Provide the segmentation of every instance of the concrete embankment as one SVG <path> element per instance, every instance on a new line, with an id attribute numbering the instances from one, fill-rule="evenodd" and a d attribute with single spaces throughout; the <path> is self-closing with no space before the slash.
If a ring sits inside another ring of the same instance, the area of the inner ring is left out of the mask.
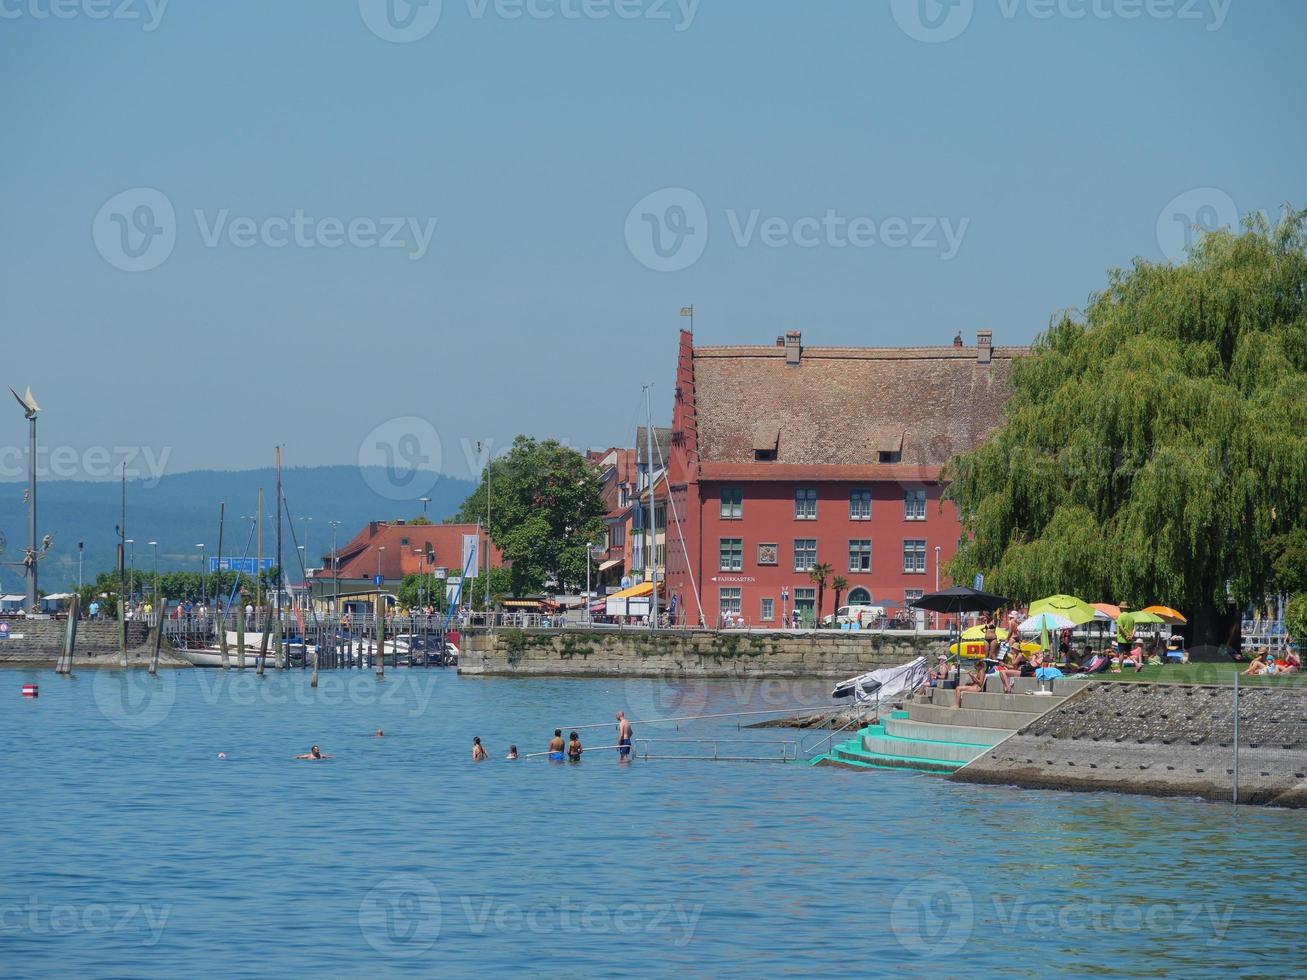
<path id="1" fill-rule="evenodd" d="M 67 624 L 65 620 L 15 619 L 6 621 L 10 626 L 8 638 L 0 642 L 0 667 L 53 668 L 63 648 Z M 110 620 L 93 621 L 83 621 L 78 624 L 75 648 L 74 667 L 120 667 L 118 622 Z M 145 623 L 130 621 L 127 625 L 127 649 L 129 666 L 147 666 L 152 652 L 153 633 Z M 190 667 L 189 663 L 171 653 L 166 647 L 160 651 L 160 666 Z"/>
<path id="2" fill-rule="evenodd" d="M 827 678 L 844 679 L 870 670 L 901 664 L 917 656 L 944 652 L 946 637 L 910 633 L 701 631 L 593 630 L 523 630 L 510 628 L 462 633 L 458 671 L 463 675 L 670 677 L 731 678 L 744 676 L 766 678 Z"/>
<path id="3" fill-rule="evenodd" d="M 1223 686 L 1094 683 L 951 775 L 952 780 L 1065 790 L 1110 791 L 1163 796 L 1193 796 L 1215 801 L 1231 801 L 1234 781 L 1234 705 L 1232 688 Z M 1307 691 L 1293 688 L 1246 688 L 1240 691 L 1238 789 L 1240 803 L 1307 807 Z"/>

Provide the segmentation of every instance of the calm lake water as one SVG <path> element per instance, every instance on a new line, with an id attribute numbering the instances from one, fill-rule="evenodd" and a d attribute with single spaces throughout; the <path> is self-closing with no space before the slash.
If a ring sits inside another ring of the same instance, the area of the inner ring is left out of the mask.
<path id="1" fill-rule="evenodd" d="M 635 973 L 754 976 L 811 973 L 942 975 L 1288 975 L 1302 969 L 1306 824 L 1301 813 L 1105 795 L 1064 794 L 951 784 L 934 776 L 741 762 L 657 761 L 619 765 L 613 752 L 595 750 L 578 765 L 502 760 L 508 744 L 539 752 L 556 726 L 606 725 L 581 732 L 592 746 L 611 744 L 614 709 L 645 717 L 818 703 L 828 688 L 704 682 L 471 679 L 442 670 L 392 671 L 380 686 L 365 672 L 325 674 L 316 694 L 302 672 L 256 679 L 197 670 L 162 673 L 85 671 L 70 680 L 38 671 L 0 671 L 0 734 L 7 782 L 0 803 L 0 973 L 7 975 L 138 976 L 610 975 Z M 784 731 L 737 732 L 732 720 L 704 719 L 681 728 L 638 726 L 637 735 L 775 739 L 795 736 Z M 316 764 L 290 760 L 316 742 L 336 759 Z M 493 759 L 478 766 L 468 761 L 472 735 L 481 735 Z M 659 742 L 654 752 L 694 754 L 702 747 Z M 732 746 L 740 754 L 780 753 L 780 746 Z M 19 697 L 28 680 L 40 684 L 39 700 Z"/>

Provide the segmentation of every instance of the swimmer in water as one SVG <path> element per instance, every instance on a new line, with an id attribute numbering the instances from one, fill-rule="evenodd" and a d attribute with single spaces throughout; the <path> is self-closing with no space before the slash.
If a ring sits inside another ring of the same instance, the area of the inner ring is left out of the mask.
<path id="1" fill-rule="evenodd" d="M 474 737 L 472 749 L 472 761 L 477 762 L 485 761 L 488 757 L 488 753 L 482 745 L 479 737 Z"/>
<path id="2" fill-rule="evenodd" d="M 328 759 L 332 759 L 332 756 L 323 754 L 318 745 L 313 745 L 309 753 L 295 756 L 295 760 L 310 760 L 315 761 Z"/>
<path id="3" fill-rule="evenodd" d="M 570 735 L 567 747 L 567 756 L 570 761 L 575 762 L 579 761 L 584 750 L 581 743 L 577 732 L 573 731 Z"/>
<path id="4" fill-rule="evenodd" d="M 549 743 L 548 747 L 549 757 L 550 761 L 563 761 L 565 745 L 560 729 L 555 729 L 554 736 Z"/>
<path id="5" fill-rule="evenodd" d="M 374 733 L 374 737 L 380 738 L 384 736 L 384 733 L 382 729 L 378 728 Z"/>
<path id="6" fill-rule="evenodd" d="M 506 759 L 509 760 L 518 760 L 518 751 L 516 745 L 510 745 Z"/>
<path id="7" fill-rule="evenodd" d="M 624 716 L 623 712 L 619 711 L 615 714 L 618 725 L 619 761 L 629 761 L 632 743 L 633 729 L 630 723 Z"/>

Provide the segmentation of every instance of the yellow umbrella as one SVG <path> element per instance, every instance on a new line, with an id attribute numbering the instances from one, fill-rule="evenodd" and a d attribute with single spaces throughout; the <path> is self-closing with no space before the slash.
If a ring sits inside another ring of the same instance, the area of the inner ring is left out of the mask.
<path id="1" fill-rule="evenodd" d="M 1077 625 L 1091 622 L 1095 617 L 1095 609 L 1086 602 L 1076 597 L 1059 593 L 1031 603 L 1027 614 L 1032 617 L 1042 613 L 1051 613 L 1064 617 Z"/>
<path id="2" fill-rule="evenodd" d="M 1170 625 L 1183 625 L 1187 623 L 1187 619 L 1179 612 L 1173 608 L 1160 605 L 1154 605 L 1143 608 L 1142 612 L 1152 614 L 1157 616 L 1164 622 Z"/>
<path id="3" fill-rule="evenodd" d="M 966 641 L 984 640 L 984 629 L 983 625 L 975 625 L 963 631 L 960 636 L 961 640 Z M 996 629 L 996 634 L 998 639 L 1003 640 L 1007 639 L 1009 634 L 1007 630 L 1001 627 Z"/>

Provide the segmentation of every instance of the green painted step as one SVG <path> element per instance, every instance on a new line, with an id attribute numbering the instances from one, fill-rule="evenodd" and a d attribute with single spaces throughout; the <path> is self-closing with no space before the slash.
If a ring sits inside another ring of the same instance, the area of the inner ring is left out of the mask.
<path id="1" fill-rule="evenodd" d="M 890 718 L 885 720 L 884 727 L 887 734 L 903 738 L 911 738 L 929 741 L 955 741 L 963 743 L 990 746 L 997 744 L 1012 734 L 1010 730 L 940 724 L 911 720 L 906 717 L 907 712 L 903 712 L 904 718 Z"/>

